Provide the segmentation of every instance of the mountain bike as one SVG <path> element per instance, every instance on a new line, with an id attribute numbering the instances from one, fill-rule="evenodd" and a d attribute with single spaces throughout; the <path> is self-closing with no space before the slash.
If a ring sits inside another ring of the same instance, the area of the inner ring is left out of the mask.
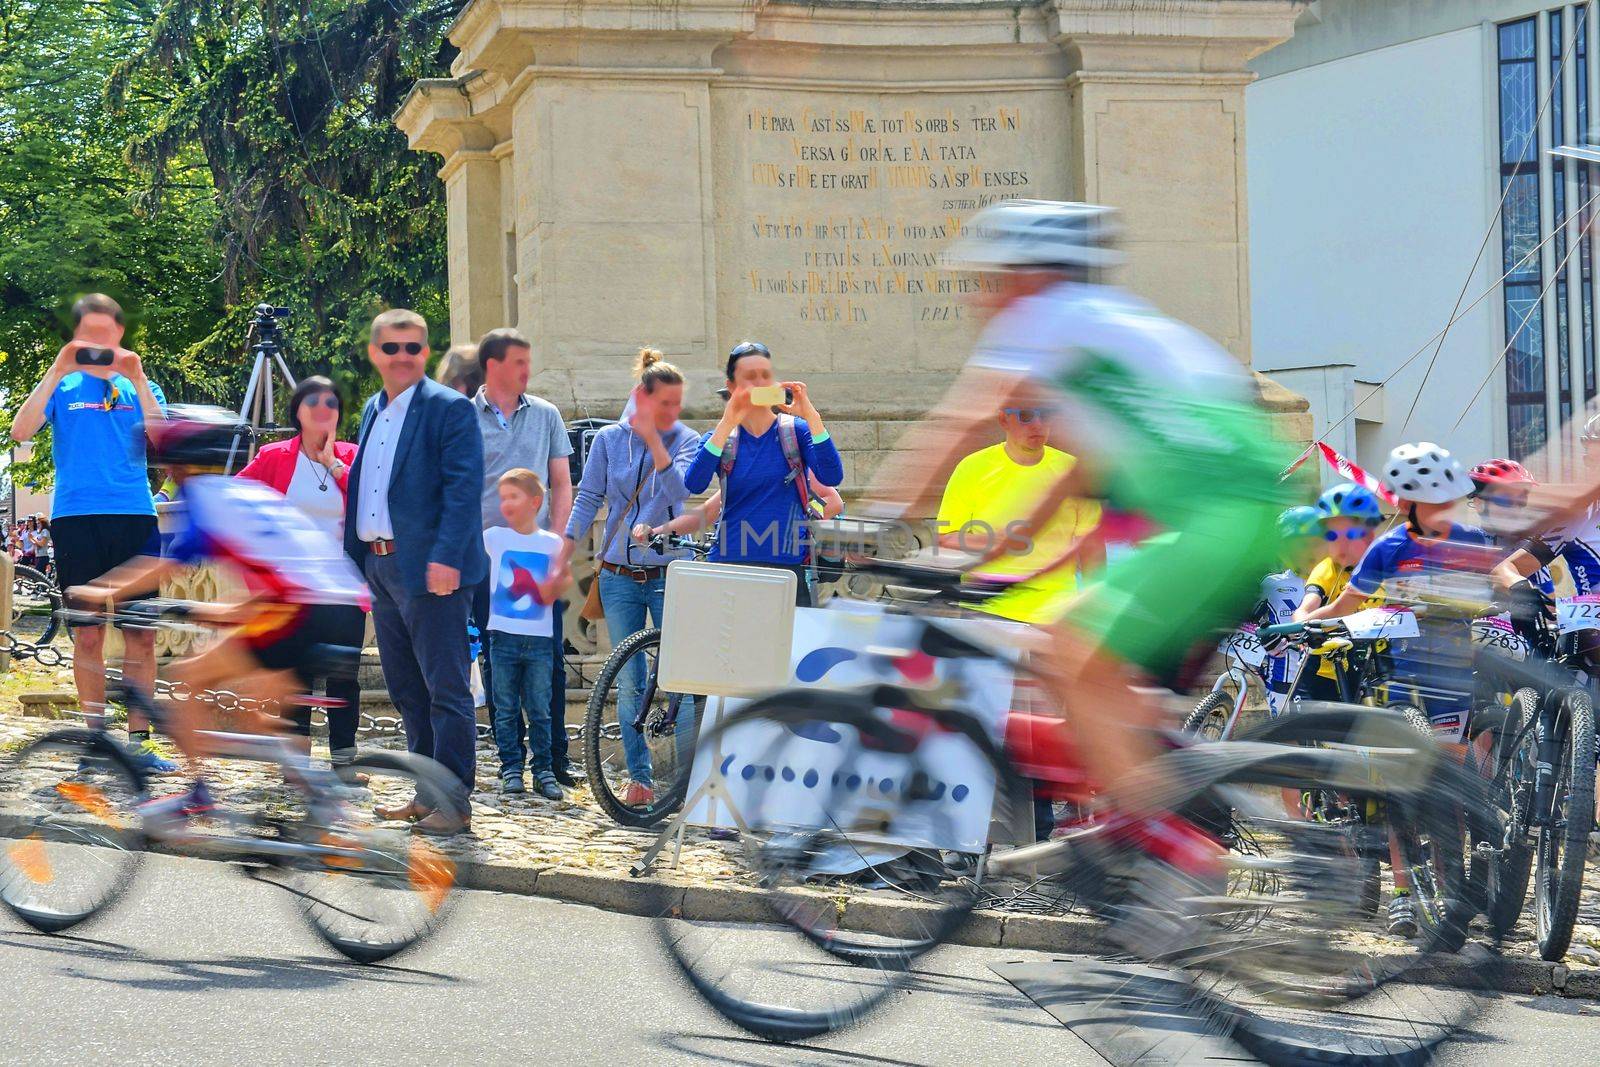
<path id="1" fill-rule="evenodd" d="M 686 794 L 697 721 L 697 700 L 693 695 L 663 691 L 657 684 L 661 630 L 659 625 L 638 631 L 616 645 L 602 666 L 590 694 L 583 728 L 586 774 L 597 803 L 617 824 L 646 829 L 658 824 L 680 809 Z M 694 558 L 704 558 L 716 540 L 714 534 L 704 541 L 664 534 L 650 541 L 652 551 L 687 550 Z M 647 767 L 651 776 L 647 782 L 638 781 L 633 775 Z"/>
<path id="2" fill-rule="evenodd" d="M 1463 944 L 1472 913 L 1464 882 L 1460 821 L 1484 811 L 1475 784 L 1402 718 L 1379 709 L 1334 707 L 1324 714 L 1284 717 L 1285 744 L 1232 742 L 1195 745 L 1171 736 L 1147 771 L 1149 808 L 1181 817 L 1227 846 L 1249 839 L 1255 847 L 1229 851 L 1217 877 L 1181 873 L 1117 837 L 1118 820 L 1088 817 L 1058 837 L 1008 850 L 989 847 L 967 858 L 967 873 L 905 888 L 917 899 L 886 933 L 842 929 L 836 899 L 818 879 L 904 853 L 939 849 L 970 800 L 993 795 L 990 827 L 1012 825 L 1016 804 L 1031 806 L 1027 778 L 1093 811 L 1092 771 L 1079 759 L 1063 719 L 1012 712 L 996 725 L 972 712 L 998 670 L 1037 681 L 1003 632 L 994 640 L 956 632 L 933 613 L 1003 593 L 1007 587 L 945 570 L 871 560 L 872 571 L 889 585 L 918 588 L 926 597 L 893 646 L 846 650 L 890 665 L 911 666 L 916 677 L 836 691 L 796 688 L 760 697 L 701 733 L 698 758 L 722 752 L 721 773 L 747 782 L 740 847 L 766 902 L 766 920 L 733 930 L 679 919 L 668 890 L 656 924 L 666 950 L 699 995 L 728 1021 L 769 1040 L 802 1040 L 856 1023 L 905 985 L 914 962 L 965 924 L 990 881 L 1010 876 L 1058 878 L 1104 919 L 1123 954 L 1169 969 L 1183 984 L 1191 1009 L 1224 1026 L 1255 1055 L 1277 1062 L 1414 1062 L 1469 1020 L 1480 998 L 1400 1010 L 1391 989 L 1398 979 L 1449 984 L 1464 978 L 1437 961 Z M 1408 866 L 1438 872 L 1438 920 L 1414 946 L 1374 943 L 1350 935 L 1359 908 L 1361 860 L 1339 828 L 1286 815 L 1257 793 L 1264 788 L 1326 789 L 1378 800 L 1402 827 Z M 1241 928 L 1241 912 L 1263 921 Z"/>
<path id="3" fill-rule="evenodd" d="M 1539 611 L 1527 624 L 1526 633 L 1536 659 L 1556 667 L 1545 679 L 1514 686 L 1506 725 L 1510 739 L 1495 783 L 1508 815 L 1508 833 L 1503 846 L 1506 875 L 1495 903 L 1496 920 L 1510 925 L 1521 911 L 1532 872 L 1535 930 L 1541 958 L 1559 962 L 1569 948 L 1580 905 L 1589 836 L 1595 825 L 1596 738 L 1592 699 L 1582 680 L 1600 675 L 1600 597 L 1591 594 L 1557 600 L 1552 618 Z"/>
<path id="4" fill-rule="evenodd" d="M 276 768 L 284 784 L 260 789 L 256 808 L 243 810 L 220 806 L 202 821 L 156 810 L 145 774 L 106 730 L 106 716 L 87 716 L 85 726 L 50 731 L 28 743 L 0 768 L 0 903 L 33 929 L 53 933 L 73 928 L 108 909 L 130 886 L 149 844 L 159 843 L 235 864 L 245 875 L 282 889 L 295 899 L 301 916 L 326 943 L 351 960 L 365 964 L 389 958 L 428 937 L 447 916 L 457 873 L 454 862 L 424 839 L 384 826 L 373 810 L 419 797 L 450 810 L 453 784 L 449 774 L 431 760 L 408 752 L 364 751 L 341 775 L 315 770 L 281 737 L 216 731 L 201 734 L 213 758 L 263 763 Z M 63 612 L 68 619 L 91 623 L 195 630 L 183 622 L 191 604 L 154 600 L 127 605 L 118 613 Z M 350 678 L 359 664 L 359 648 L 315 646 L 310 665 L 317 674 Z M 164 721 L 162 706 L 140 687 L 123 680 L 112 683 L 113 700 L 145 714 L 158 726 Z M 329 701 L 304 696 L 300 702 L 327 707 Z"/>

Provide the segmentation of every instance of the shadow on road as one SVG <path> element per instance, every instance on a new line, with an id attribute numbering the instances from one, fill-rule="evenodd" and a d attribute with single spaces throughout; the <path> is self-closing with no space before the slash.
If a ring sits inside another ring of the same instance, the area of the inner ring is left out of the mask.
<path id="1" fill-rule="evenodd" d="M 661 1034 L 659 1044 L 704 1062 L 744 1065 L 771 1065 L 780 1067 L 803 1063 L 828 1064 L 875 1064 L 887 1067 L 918 1067 L 910 1061 L 867 1055 L 855 1050 L 835 1050 L 807 1045 L 777 1044 L 754 1037 L 730 1036 L 697 1033 Z"/>
<path id="2" fill-rule="evenodd" d="M 318 990 L 354 983 L 378 983 L 401 986 L 436 987 L 459 985 L 461 978 L 419 969 L 380 965 L 365 966 L 323 957 L 164 958 L 146 954 L 122 944 L 67 935 L 0 933 L 0 946 L 61 955 L 61 976 L 142 990 L 167 991 L 200 991 L 219 986 L 235 989 Z M 98 964 L 91 970 L 78 963 Z"/>

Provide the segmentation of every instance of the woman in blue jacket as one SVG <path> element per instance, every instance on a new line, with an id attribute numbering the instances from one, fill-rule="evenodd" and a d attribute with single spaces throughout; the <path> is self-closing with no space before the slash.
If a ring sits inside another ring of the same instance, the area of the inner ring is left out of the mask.
<path id="1" fill-rule="evenodd" d="M 812 598 L 808 578 L 809 538 L 807 528 L 810 492 L 806 471 L 825 486 L 838 486 L 843 480 L 842 461 L 803 382 L 776 380 L 771 354 L 764 344 L 746 341 L 732 349 L 725 368 L 729 397 L 722 417 L 715 429 L 701 437 L 698 450 L 684 463 L 683 484 L 691 495 L 704 491 L 714 478 L 723 478 L 722 514 L 718 538 L 709 560 L 785 569 L 797 574 L 797 604 L 809 606 Z M 787 391 L 789 401 L 772 407 L 752 404 L 751 390 L 778 385 Z M 731 466 L 725 459 L 732 452 Z"/>

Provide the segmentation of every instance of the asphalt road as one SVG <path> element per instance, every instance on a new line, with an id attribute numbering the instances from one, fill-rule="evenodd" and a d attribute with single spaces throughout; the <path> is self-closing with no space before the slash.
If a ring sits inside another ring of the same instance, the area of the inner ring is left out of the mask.
<path id="1" fill-rule="evenodd" d="M 1104 1060 L 987 968 L 993 962 L 1044 956 L 994 950 L 946 949 L 928 958 L 920 982 L 862 1027 L 806 1049 L 753 1042 L 720 1022 L 679 983 L 656 942 L 649 921 L 546 900 L 480 892 L 466 894 L 450 925 L 434 941 L 390 966 L 358 967 L 333 956 L 299 921 L 286 896 L 217 864 L 153 856 L 128 898 L 77 936 L 41 936 L 0 918 L 1 1060 L 6 1063 L 294 1063 L 554 1063 L 975 1064 L 1103 1065 Z M 1600 1006 L 1550 997 L 1504 997 L 1490 1005 L 1474 1033 L 1453 1044 L 1440 1063 L 1502 1067 L 1506 1062 L 1592 1065 Z"/>

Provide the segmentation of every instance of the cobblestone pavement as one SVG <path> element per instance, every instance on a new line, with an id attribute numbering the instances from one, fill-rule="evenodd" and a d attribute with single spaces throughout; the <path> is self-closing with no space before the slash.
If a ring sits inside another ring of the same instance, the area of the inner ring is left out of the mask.
<path id="1" fill-rule="evenodd" d="M 487 742 L 479 744 L 477 789 L 473 797 L 473 833 L 448 840 L 444 846 L 458 856 L 497 866 L 574 870 L 623 879 L 655 839 L 655 832 L 616 827 L 593 801 L 586 783 L 569 790 L 566 801 L 553 802 L 527 795 L 506 797 L 499 792 L 494 749 Z M 29 737 L 66 722 L 21 714 L 21 693 L 71 689 L 71 677 L 65 670 L 30 667 L 0 677 L 0 754 L 13 751 Z M 755 881 L 742 864 L 737 843 L 710 839 L 702 829 L 688 829 L 678 872 L 663 872 L 671 881 L 704 886 L 751 886 Z M 208 760 L 208 772 L 224 801 L 237 804 L 284 803 L 287 798 L 274 770 L 259 764 Z M 1600 876 L 1591 863 L 1580 920 L 1566 964 L 1575 971 L 1600 969 Z M 1059 916 L 1071 913 L 1072 901 L 1044 885 L 997 886 L 992 905 L 1005 911 Z M 1535 955 L 1531 915 L 1527 913 L 1510 943 L 1513 955 Z M 852 899 L 907 900 L 906 894 L 851 886 L 829 890 Z M 363 736 L 361 745 L 370 748 L 398 748 L 404 743 L 397 736 Z M 160 780 L 156 791 L 175 791 L 185 784 L 182 778 Z M 319 741 L 317 752 L 325 758 L 326 750 Z"/>

